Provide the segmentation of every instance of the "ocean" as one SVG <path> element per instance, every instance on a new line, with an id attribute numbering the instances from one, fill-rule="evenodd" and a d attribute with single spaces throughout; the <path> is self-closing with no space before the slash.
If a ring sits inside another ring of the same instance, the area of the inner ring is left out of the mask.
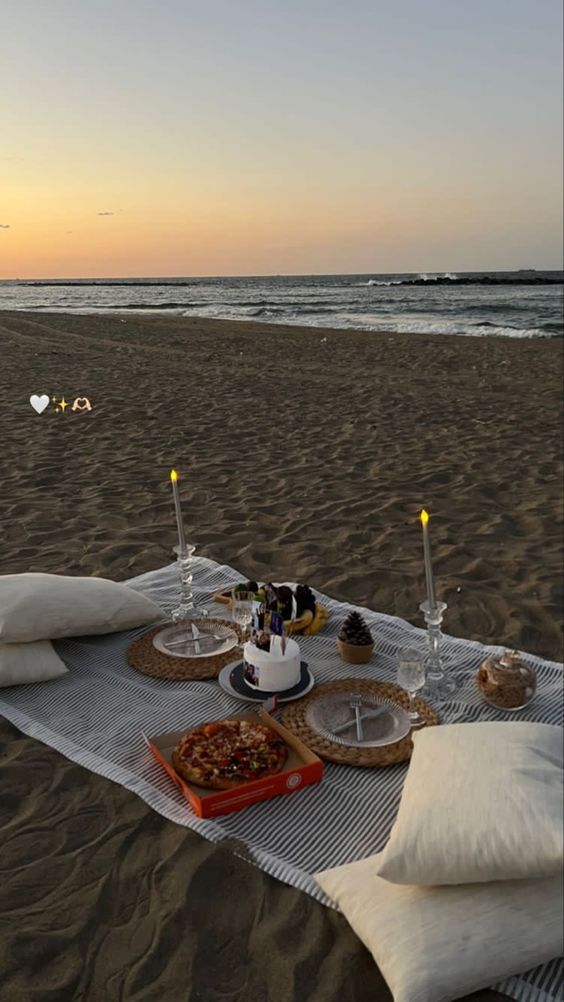
<path id="1" fill-rule="evenodd" d="M 386 332 L 481 336 L 490 335 L 514 338 L 550 338 L 563 336 L 563 272 L 534 270 L 514 272 L 337 275 L 199 278 L 151 278 L 0 281 L 0 309 L 96 314 L 105 312 L 148 313 L 251 321 Z"/>

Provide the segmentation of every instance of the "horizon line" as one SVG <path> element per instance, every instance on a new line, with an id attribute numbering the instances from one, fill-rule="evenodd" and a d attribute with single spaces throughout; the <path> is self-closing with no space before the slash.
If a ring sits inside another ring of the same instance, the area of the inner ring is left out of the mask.
<path id="1" fill-rule="evenodd" d="M 408 271 L 379 271 L 325 272 L 271 273 L 184 275 L 157 274 L 149 275 L 61 276 L 40 277 L 40 276 L 0 278 L 0 282 L 63 282 L 68 281 L 81 282 L 96 281 L 101 282 L 108 281 L 155 280 L 162 279 L 175 280 L 186 279 L 197 280 L 220 279 L 271 278 L 305 278 L 364 277 L 406 275 L 436 275 L 442 277 L 451 275 L 494 274 L 505 274 L 537 272 L 564 272 L 564 265 L 557 267 L 546 268 L 530 267 L 526 268 L 464 269 L 424 269 Z"/>

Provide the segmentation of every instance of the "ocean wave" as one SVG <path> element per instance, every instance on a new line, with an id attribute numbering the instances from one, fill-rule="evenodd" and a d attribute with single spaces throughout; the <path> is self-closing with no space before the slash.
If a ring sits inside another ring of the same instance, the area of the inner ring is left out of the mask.
<path id="1" fill-rule="evenodd" d="M 419 273 L 418 278 L 424 281 L 435 281 L 439 278 L 454 280 L 459 280 L 459 276 L 455 273 L 446 272 L 444 273 Z"/>
<path id="2" fill-rule="evenodd" d="M 302 311 L 298 310 L 258 308 L 254 309 L 222 308 L 217 305 L 193 305 L 188 314 L 180 307 L 166 304 L 171 313 L 175 309 L 177 314 L 206 319 L 259 321 L 320 329 L 365 330 L 380 334 L 425 334 L 451 336 L 492 337 L 504 337 L 512 339 L 545 339 L 562 338 L 564 334 L 561 324 L 548 322 L 534 327 L 518 327 L 486 321 L 479 322 L 450 319 L 418 319 L 349 312 L 337 309 L 321 312 L 316 310 Z M 52 304 L 10 306 L 18 311 L 32 309 L 43 312 L 89 315 L 104 313 L 160 312 L 160 307 L 147 304 L 130 305 L 128 309 L 123 306 L 100 305 L 63 306 Z"/>
<path id="3" fill-rule="evenodd" d="M 491 323 L 466 323 L 459 321 L 410 321 L 393 322 L 383 321 L 381 326 L 373 329 L 403 334 L 434 334 L 452 336 L 489 337 L 493 336 L 517 339 L 533 339 L 558 337 L 558 333 L 550 333 L 539 328 L 518 328 L 507 325 L 498 325 Z"/>
<path id="4" fill-rule="evenodd" d="M 369 279 L 367 282 L 352 283 L 352 287 L 356 287 L 391 286 L 401 285 L 406 284 L 406 280 L 401 279 L 389 280 L 383 280 Z"/>
<path id="5" fill-rule="evenodd" d="M 199 311 L 190 315 L 200 315 L 213 319 L 249 320 L 308 327 L 318 329 L 366 330 L 379 334 L 393 333 L 409 335 L 414 334 L 426 334 L 452 336 L 493 337 L 491 336 L 523 339 L 552 338 L 562 336 L 562 330 L 550 332 L 539 327 L 529 328 L 520 328 L 487 322 L 479 323 L 450 319 L 416 319 L 398 316 L 388 317 L 371 314 L 353 313 L 336 309 L 332 311 L 327 310 L 322 313 L 317 311 L 262 310 L 254 315 L 244 314 L 235 310 L 221 310 L 208 308 L 205 312 Z"/>
<path id="6" fill-rule="evenodd" d="M 90 312 L 104 312 L 125 311 L 140 312 L 179 311 L 191 308 L 196 304 L 189 302 L 145 303 L 123 303 L 117 302 L 111 303 L 89 304 L 84 304 L 84 306 L 76 307 L 72 305 L 58 302 L 51 304 L 37 304 L 22 308 L 33 310 L 46 310 L 55 309 L 63 311 L 73 312 L 77 309 L 86 309 Z"/>
<path id="7" fill-rule="evenodd" d="M 189 309 L 197 304 L 190 302 L 182 302 L 172 302 L 160 303 L 161 302 L 148 303 L 106 304 L 98 308 L 105 309 L 118 309 L 140 311 L 159 311 Z"/>
<path id="8" fill-rule="evenodd" d="M 435 282 L 440 279 L 454 281 L 462 281 L 456 273 L 455 273 L 446 272 L 448 273 L 418 273 L 408 278 L 386 279 L 376 279 L 372 278 L 364 282 L 353 283 L 354 286 L 359 287 L 403 286 L 424 282 Z"/>
<path id="9" fill-rule="evenodd" d="M 517 336 L 527 336 L 530 331 L 535 331 L 533 336 L 540 337 L 562 336 L 564 332 L 563 324 L 556 322 L 539 323 L 538 327 L 532 328 L 521 327 L 510 323 L 500 324 L 493 321 L 483 320 L 473 322 L 470 326 L 480 328 L 490 329 L 495 332 L 499 330 L 511 331 L 515 331 Z"/>
<path id="10" fill-rule="evenodd" d="M 215 319 L 227 318 L 232 319 L 251 319 L 271 315 L 275 316 L 287 312 L 284 308 L 264 306 L 241 306 L 237 304 L 226 304 L 215 303 L 211 304 L 203 304 L 198 307 L 194 307 L 195 313 L 190 314 Z"/>
<path id="11" fill-rule="evenodd" d="M 108 287 L 130 288 L 147 287 L 187 287 L 197 285 L 198 280 L 170 279 L 142 279 L 136 280 L 132 279 L 112 280 L 99 279 L 87 280 L 71 280 L 17 280 L 15 284 L 21 287 L 71 288 Z"/>
<path id="12" fill-rule="evenodd" d="M 515 326 L 515 325 L 507 323 L 503 325 L 501 325 L 493 321 L 484 320 L 474 321 L 468 325 L 472 327 L 485 328 L 491 328 L 496 329 L 501 326 L 502 326 L 506 329 L 520 330 L 521 328 Z"/>
<path id="13" fill-rule="evenodd" d="M 541 330 L 545 332 L 551 336 L 563 336 L 564 331 L 562 322 L 554 322 L 548 321 L 539 325 Z"/>
<path id="14" fill-rule="evenodd" d="M 450 319 L 417 319 L 399 316 L 387 317 L 371 314 L 342 313 L 316 320 L 305 318 L 301 321 L 304 326 L 325 327 L 354 330 L 367 330 L 375 333 L 420 334 L 479 337 L 503 337 L 515 339 L 546 339 L 564 336 L 562 327 L 553 331 L 549 331 L 540 327 L 517 327 L 486 322 L 479 323 Z M 300 319 L 287 321 L 293 323 L 300 323 Z"/>
<path id="15" fill-rule="evenodd" d="M 265 298 L 248 300 L 232 299 L 215 299 L 207 305 L 232 309 L 254 309 L 263 308 L 269 310 L 288 310 L 313 309 L 330 310 L 334 308 L 332 304 L 335 300 L 330 297 L 304 297 L 278 298 L 274 296 L 270 298 Z M 359 306 L 362 301 L 359 296 Z"/>

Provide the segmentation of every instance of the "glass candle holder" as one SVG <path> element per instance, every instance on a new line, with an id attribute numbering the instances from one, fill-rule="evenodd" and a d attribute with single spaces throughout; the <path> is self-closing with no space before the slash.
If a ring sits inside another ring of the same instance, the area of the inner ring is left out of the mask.
<path id="1" fill-rule="evenodd" d="M 418 607 L 423 612 L 427 628 L 427 641 L 428 651 L 426 665 L 426 678 L 425 689 L 429 697 L 441 701 L 446 699 L 453 694 L 456 689 L 456 681 L 445 672 L 443 659 L 441 650 L 442 638 L 441 626 L 447 606 L 445 602 L 437 602 L 434 606 L 430 606 L 427 600 Z"/>
<path id="2" fill-rule="evenodd" d="M 174 624 L 180 623 L 194 616 L 195 608 L 193 600 L 192 583 L 193 578 L 192 569 L 192 560 L 196 547 L 187 544 L 182 550 L 179 546 L 174 547 L 174 551 L 177 556 L 177 564 L 180 581 L 180 585 L 179 604 L 171 611 L 171 618 Z"/>

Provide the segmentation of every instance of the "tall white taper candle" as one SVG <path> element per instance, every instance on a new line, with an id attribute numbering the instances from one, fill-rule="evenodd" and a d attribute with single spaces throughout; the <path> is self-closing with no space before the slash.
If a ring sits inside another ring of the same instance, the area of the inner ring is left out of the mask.
<path id="1" fill-rule="evenodd" d="M 429 533 L 428 529 L 429 517 L 427 511 L 423 508 L 420 517 L 423 533 L 424 559 L 427 593 L 427 599 L 430 609 L 436 608 L 436 602 L 431 555 Z"/>
<path id="2" fill-rule="evenodd" d="M 176 470 L 172 468 L 170 476 L 173 492 L 178 533 L 178 540 L 179 550 L 181 554 L 186 553 L 186 544 L 180 501 L 178 483 L 178 474 Z"/>

